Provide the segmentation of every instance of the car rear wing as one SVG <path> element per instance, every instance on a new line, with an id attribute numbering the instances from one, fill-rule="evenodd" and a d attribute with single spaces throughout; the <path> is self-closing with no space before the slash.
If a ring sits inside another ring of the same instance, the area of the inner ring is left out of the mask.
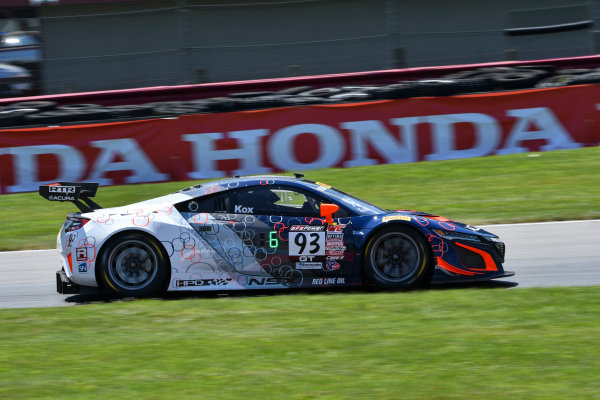
<path id="1" fill-rule="evenodd" d="M 61 201 L 59 202 L 71 201 L 78 207 L 81 212 L 90 212 L 102 208 L 102 207 L 89 198 L 95 196 L 99 185 L 98 183 L 80 182 L 58 182 L 50 184 L 39 186 L 39 194 L 43 197 L 50 201 Z"/>

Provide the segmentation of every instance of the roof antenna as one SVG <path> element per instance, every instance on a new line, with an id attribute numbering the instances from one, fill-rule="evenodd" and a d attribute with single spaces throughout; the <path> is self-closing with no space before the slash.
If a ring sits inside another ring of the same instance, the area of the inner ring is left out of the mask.
<path id="1" fill-rule="evenodd" d="M 304 176 L 304 174 L 298 173 L 294 173 L 295 178 L 303 178 Z"/>

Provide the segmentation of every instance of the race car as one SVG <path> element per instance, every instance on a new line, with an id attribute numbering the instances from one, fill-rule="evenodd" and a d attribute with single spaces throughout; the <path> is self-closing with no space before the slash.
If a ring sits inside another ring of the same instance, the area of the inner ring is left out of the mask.
<path id="1" fill-rule="evenodd" d="M 39 193 L 50 201 L 72 201 L 81 211 L 68 214 L 56 240 L 62 267 L 56 274 L 58 293 L 77 293 L 83 288 L 91 288 L 122 296 L 144 297 L 170 291 L 243 290 L 253 289 L 339 287 L 369 285 L 384 289 L 412 288 L 438 282 L 490 280 L 514 275 L 503 269 L 505 245 L 497 236 L 482 229 L 423 212 L 404 210 L 386 210 L 326 184 L 305 179 L 300 173 L 292 176 L 237 177 L 195 185 L 165 196 L 116 208 L 102 208 L 92 200 L 98 189 L 97 183 L 60 182 L 40 187 Z"/>

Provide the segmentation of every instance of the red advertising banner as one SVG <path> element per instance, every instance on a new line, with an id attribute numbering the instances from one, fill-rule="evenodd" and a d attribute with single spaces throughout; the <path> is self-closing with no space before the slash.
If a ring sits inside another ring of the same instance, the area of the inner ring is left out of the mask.
<path id="1" fill-rule="evenodd" d="M 342 168 L 389 163 L 403 163 L 476 157 L 488 155 L 566 149 L 600 145 L 599 107 L 600 85 L 583 85 L 559 88 L 448 97 L 418 98 L 337 105 L 322 105 L 215 114 L 193 115 L 176 118 L 62 127 L 0 130 L 0 193 L 11 193 L 36 190 L 40 184 L 56 181 L 94 181 L 102 185 L 196 179 L 337 167 Z"/>

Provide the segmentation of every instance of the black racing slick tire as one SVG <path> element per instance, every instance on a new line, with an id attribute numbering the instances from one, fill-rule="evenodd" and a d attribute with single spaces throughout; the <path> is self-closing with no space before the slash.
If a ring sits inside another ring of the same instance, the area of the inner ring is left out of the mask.
<path id="1" fill-rule="evenodd" d="M 98 278 L 105 292 L 122 296 L 145 297 L 162 293 L 166 287 L 169 277 L 170 266 L 167 255 L 160 242 L 148 235 L 138 232 L 127 232 L 111 239 L 105 246 L 100 255 L 99 262 L 100 266 Z"/>
<path id="2" fill-rule="evenodd" d="M 370 238 L 365 251 L 364 274 L 367 282 L 381 289 L 411 289 L 429 284 L 433 273 L 432 256 L 425 239 L 415 230 L 407 226 L 397 224 L 381 229 Z"/>

